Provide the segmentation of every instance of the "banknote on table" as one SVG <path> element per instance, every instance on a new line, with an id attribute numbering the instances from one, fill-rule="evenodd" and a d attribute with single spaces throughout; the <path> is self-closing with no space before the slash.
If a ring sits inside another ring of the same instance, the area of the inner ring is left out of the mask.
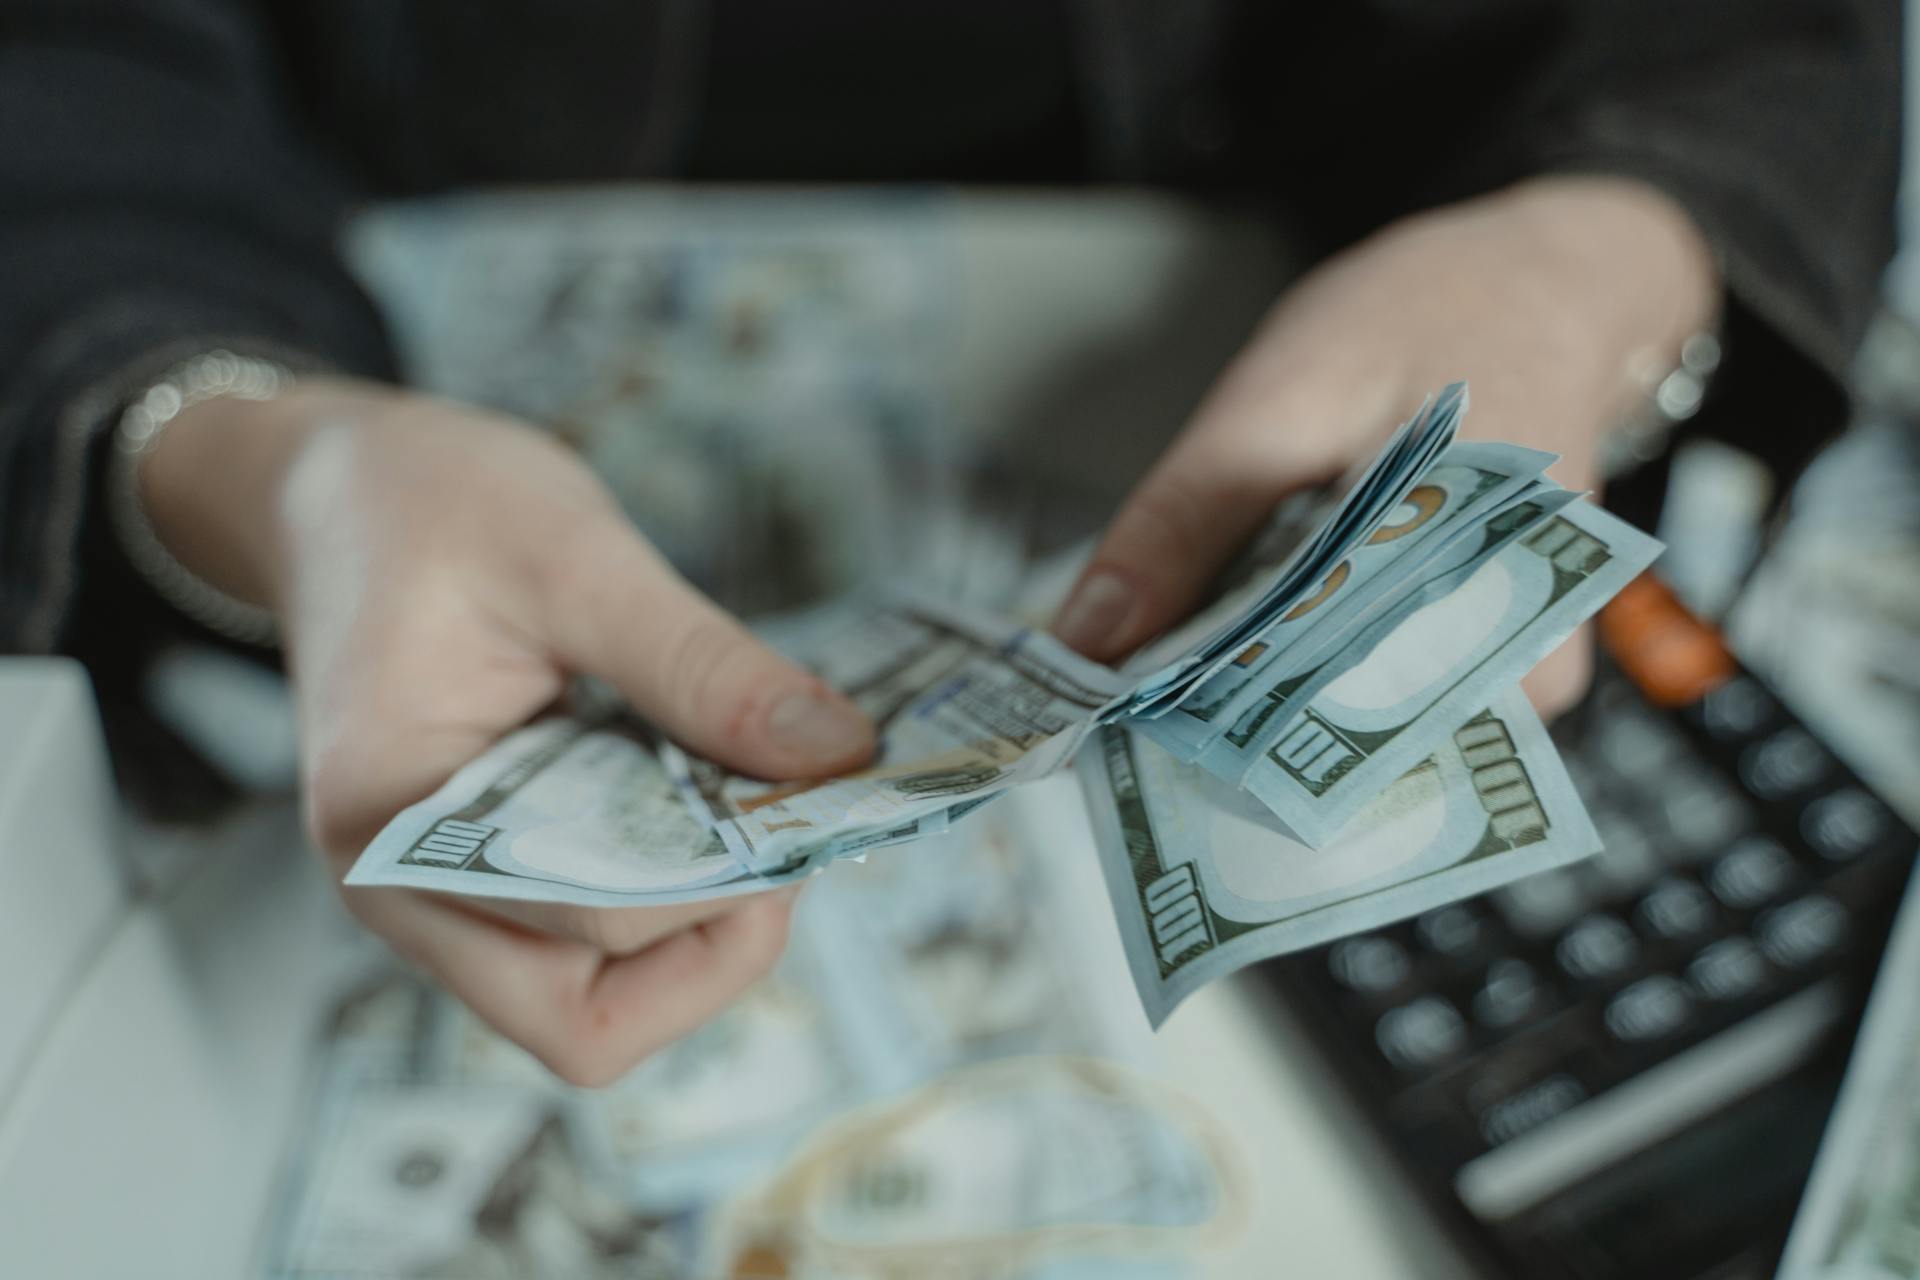
<path id="1" fill-rule="evenodd" d="M 1078 761 L 1103 870 L 1136 987 L 1156 1027 L 1194 989 L 1256 961 L 1380 926 L 1596 852 L 1601 844 L 1537 715 L 1517 689 L 1507 689 L 1486 708 L 1463 718 L 1433 752 L 1384 789 L 1335 840 L 1316 850 L 1287 834 L 1263 805 L 1166 752 L 1144 735 L 1119 725 L 1103 728 Z"/>
<path id="2" fill-rule="evenodd" d="M 1911 1280 L 1920 1275 L 1920 995 L 1916 995 L 1916 975 L 1920 973 L 1920 876 L 1909 883 L 1836 1104 L 1799 1208 L 1779 1271 L 1780 1280 Z"/>
<path id="3" fill-rule="evenodd" d="M 714 1215 L 700 1273 L 763 1280 L 953 1275 L 1005 1277 L 1009 1280 L 1161 1280 L 1188 1273 L 1187 1260 L 1236 1234 L 1247 1215 L 1245 1173 L 1232 1141 L 1215 1117 L 1156 1082 L 1098 1058 L 1038 1055 L 982 1063 L 946 1073 L 917 1089 L 858 1110 L 802 1148 L 767 1185 Z"/>

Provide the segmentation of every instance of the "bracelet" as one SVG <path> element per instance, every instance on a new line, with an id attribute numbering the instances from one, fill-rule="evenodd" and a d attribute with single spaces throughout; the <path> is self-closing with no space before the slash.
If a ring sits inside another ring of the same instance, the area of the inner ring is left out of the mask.
<path id="1" fill-rule="evenodd" d="M 219 635 L 262 647 L 274 645 L 279 630 L 272 611 L 236 598 L 210 584 L 182 564 L 160 541 L 140 495 L 139 482 L 143 460 L 156 446 L 167 426 L 187 407 L 220 397 L 259 401 L 270 400 L 292 384 L 294 375 L 286 366 L 217 349 L 177 364 L 124 409 L 115 432 L 107 480 L 109 515 L 121 549 L 143 581 L 176 610 Z"/>
<path id="2" fill-rule="evenodd" d="M 1669 443 L 1673 430 L 1700 410 L 1714 374 L 1723 361 L 1724 347 L 1716 328 L 1694 333 L 1682 342 L 1678 362 L 1661 368 L 1650 351 L 1639 353 L 1625 371 L 1645 397 L 1641 409 L 1614 427 L 1603 442 L 1603 472 L 1615 476 L 1659 456 Z"/>

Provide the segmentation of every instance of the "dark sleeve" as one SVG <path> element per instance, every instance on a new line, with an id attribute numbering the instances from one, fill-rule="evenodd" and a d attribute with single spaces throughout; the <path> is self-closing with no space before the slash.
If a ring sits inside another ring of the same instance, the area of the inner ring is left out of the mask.
<path id="1" fill-rule="evenodd" d="M 104 435 L 127 396 L 180 360 L 218 345 L 371 376 L 390 376 L 391 362 L 380 319 L 335 256 L 335 235 L 353 192 L 297 124 L 286 103 L 279 47 L 261 7 L 237 0 L 7 0 L 0 8 L 0 428 L 0 652 L 71 647 L 70 629 L 83 608 L 98 538 L 91 481 Z"/>
<path id="2" fill-rule="evenodd" d="M 1844 384 L 1851 356 L 1877 304 L 1881 274 L 1893 250 L 1901 104 L 1899 0 L 1500 0 L 1435 5 L 1426 0 L 1372 0 L 1368 4 L 1327 6 L 1325 66 L 1366 69 L 1344 79 L 1298 57 L 1302 88 L 1326 119 L 1347 123 L 1292 172 L 1323 179 L 1313 210 L 1340 227 L 1364 229 L 1397 214 L 1490 190 L 1527 176 L 1558 172 L 1612 173 L 1639 178 L 1666 192 L 1688 211 L 1718 254 L 1728 292 L 1727 358 L 1712 405 L 1719 429 L 1791 473 L 1845 418 Z"/>

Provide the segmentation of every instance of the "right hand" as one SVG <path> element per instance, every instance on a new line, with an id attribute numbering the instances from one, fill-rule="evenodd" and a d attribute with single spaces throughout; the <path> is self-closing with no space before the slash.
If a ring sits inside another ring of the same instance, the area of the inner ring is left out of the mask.
<path id="1" fill-rule="evenodd" d="M 499 416 L 367 383 L 314 379 L 267 403 L 217 399 L 190 407 L 167 428 L 142 468 L 142 494 L 160 538 L 186 566 L 235 596 L 270 606 L 279 617 L 298 708 L 307 827 L 338 879 L 381 826 L 495 741 L 555 701 L 573 672 L 600 676 L 681 744 L 742 771 L 777 779 L 824 775 L 862 765 L 874 750 L 873 728 L 851 703 L 758 642 L 683 580 L 645 543 L 585 466 L 545 435 Z M 773 965 L 785 942 L 790 892 L 655 908 L 600 909 L 471 900 L 395 888 L 341 888 L 357 918 L 569 1082 L 610 1083 L 649 1053 L 699 1026 Z"/>

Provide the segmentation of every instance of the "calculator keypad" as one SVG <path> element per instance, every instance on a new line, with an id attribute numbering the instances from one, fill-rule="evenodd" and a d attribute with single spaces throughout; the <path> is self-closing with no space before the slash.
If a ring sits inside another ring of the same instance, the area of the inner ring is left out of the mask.
<path id="1" fill-rule="evenodd" d="M 1323 1032 L 1348 1045 L 1404 1145 L 1445 1179 L 1467 1163 L 1567 1116 L 1672 1057 L 1728 1031 L 1834 972 L 1858 947 L 1862 920 L 1896 898 L 1919 839 L 1759 682 L 1742 671 L 1678 711 L 1653 708 L 1616 670 L 1603 675 L 1581 720 L 1554 732 L 1606 847 L 1596 857 L 1290 960 Z"/>

